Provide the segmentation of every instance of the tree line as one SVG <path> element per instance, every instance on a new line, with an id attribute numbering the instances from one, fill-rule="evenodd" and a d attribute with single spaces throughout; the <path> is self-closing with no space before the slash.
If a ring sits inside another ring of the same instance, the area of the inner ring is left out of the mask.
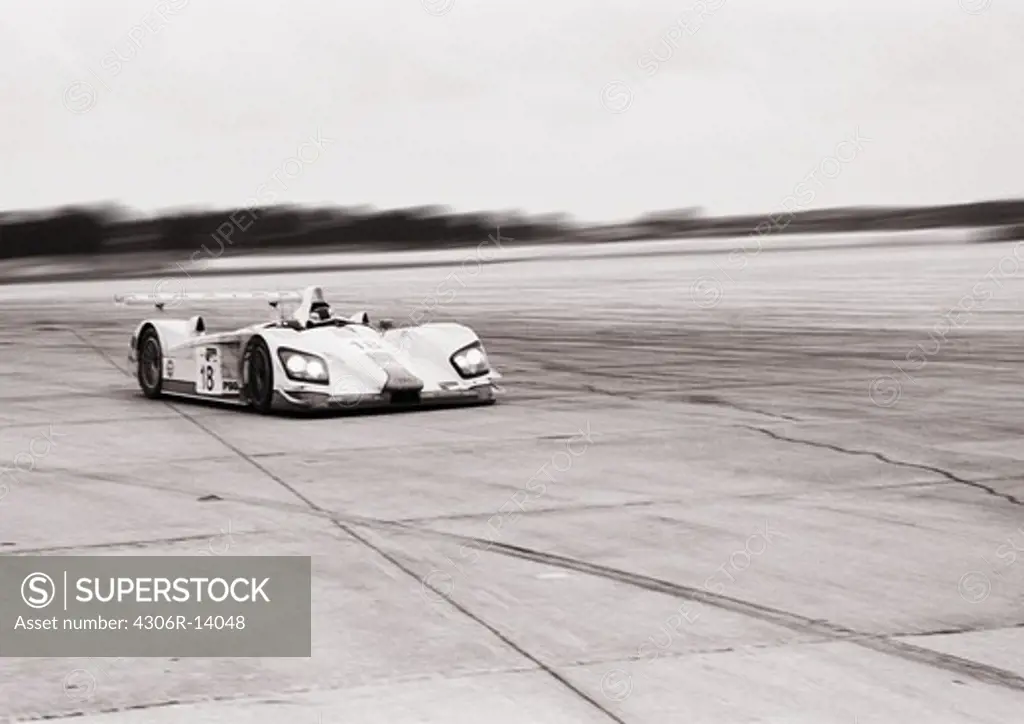
<path id="1" fill-rule="evenodd" d="M 694 236 L 730 236 L 772 233 L 814 233 L 968 227 L 998 227 L 994 238 L 1019 238 L 1024 227 L 1024 200 L 1005 200 L 920 208 L 862 207 L 809 211 L 785 210 L 763 215 L 712 217 L 695 208 L 656 212 L 618 224 L 584 224 L 564 214 L 532 215 L 514 212 L 457 213 L 439 206 L 381 210 L 364 207 L 351 208 L 282 206 L 207 211 L 187 210 L 144 216 L 118 206 L 69 207 L 43 211 L 0 213 L 0 258 L 101 254 L 140 251 L 192 250 L 227 243 L 241 250 L 326 248 L 347 249 L 425 249 L 476 245 L 500 228 L 502 236 L 517 243 L 552 243 L 560 241 L 607 241 Z"/>

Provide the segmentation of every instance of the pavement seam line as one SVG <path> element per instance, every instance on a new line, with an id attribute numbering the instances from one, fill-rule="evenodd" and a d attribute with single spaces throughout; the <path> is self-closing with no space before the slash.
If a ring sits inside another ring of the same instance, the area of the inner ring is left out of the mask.
<path id="1" fill-rule="evenodd" d="M 414 580 L 421 580 L 412 571 L 377 546 L 366 540 L 330 512 L 317 504 L 286 482 L 196 419 L 179 409 L 171 401 L 164 401 L 166 406 L 223 445 L 303 502 L 312 510 L 330 516 L 331 522 L 349 536 L 377 554 Z M 450 605 L 497 637 L 505 644 L 548 674 L 579 698 L 593 707 L 618 724 L 625 724 L 625 722 L 595 699 L 503 634 L 496 628 L 442 592 L 430 586 L 434 591 L 445 599 Z M 125 375 L 130 375 L 112 360 L 106 353 L 80 336 L 77 332 L 73 332 L 80 340 Z"/>
<path id="2" fill-rule="evenodd" d="M 308 506 L 312 510 L 328 515 L 331 522 L 344 533 L 389 563 L 411 579 L 428 586 L 445 600 L 456 610 L 489 632 L 522 657 L 531 662 L 541 671 L 545 672 L 573 694 L 618 724 L 627 724 L 622 719 L 608 709 L 593 697 L 571 682 L 484 619 L 422 579 L 396 558 L 353 530 L 351 526 L 303 494 L 294 487 L 200 422 L 172 405 L 167 403 L 177 413 L 239 456 L 276 483 L 283 487 Z"/>

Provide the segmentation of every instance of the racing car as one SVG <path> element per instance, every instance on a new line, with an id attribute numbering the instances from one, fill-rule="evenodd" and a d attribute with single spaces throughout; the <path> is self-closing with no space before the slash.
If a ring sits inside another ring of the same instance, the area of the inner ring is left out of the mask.
<path id="1" fill-rule="evenodd" d="M 134 366 L 141 391 L 148 398 L 171 396 L 215 400 L 251 408 L 258 412 L 323 410 L 492 404 L 502 390 L 495 381 L 502 376 L 491 366 L 480 339 L 471 328 L 457 323 L 433 322 L 397 328 L 389 319 L 373 325 L 366 311 L 344 318 L 335 315 L 319 286 L 293 292 L 237 292 L 177 294 L 127 294 L 114 296 L 116 305 L 154 305 L 160 314 L 138 323 L 130 339 L 129 362 Z M 209 329 L 201 314 L 186 319 L 166 317 L 166 305 L 261 299 L 278 311 L 277 319 L 240 328 L 217 331 Z M 292 313 L 286 314 L 282 304 L 298 304 Z"/>

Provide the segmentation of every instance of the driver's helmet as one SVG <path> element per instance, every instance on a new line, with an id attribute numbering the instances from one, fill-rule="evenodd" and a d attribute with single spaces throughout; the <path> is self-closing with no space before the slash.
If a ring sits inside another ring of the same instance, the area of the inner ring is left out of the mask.
<path id="1" fill-rule="evenodd" d="M 326 302 L 318 302 L 311 305 L 309 316 L 311 320 L 318 321 L 329 321 L 332 317 L 332 312 L 329 306 Z"/>

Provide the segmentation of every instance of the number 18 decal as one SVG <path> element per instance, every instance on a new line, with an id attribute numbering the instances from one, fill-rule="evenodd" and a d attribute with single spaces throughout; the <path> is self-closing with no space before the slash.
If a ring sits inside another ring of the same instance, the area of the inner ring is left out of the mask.
<path id="1" fill-rule="evenodd" d="M 223 383 L 221 361 L 218 348 L 213 347 L 197 348 L 197 365 L 196 392 L 200 394 L 219 395 L 223 393 Z"/>

